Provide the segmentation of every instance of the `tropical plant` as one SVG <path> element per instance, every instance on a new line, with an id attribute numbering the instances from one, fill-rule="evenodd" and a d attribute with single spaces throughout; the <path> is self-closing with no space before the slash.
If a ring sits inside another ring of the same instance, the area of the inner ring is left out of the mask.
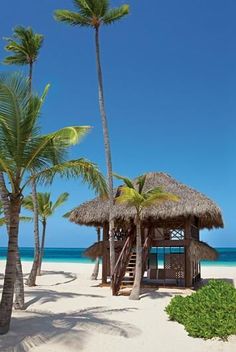
<path id="1" fill-rule="evenodd" d="M 47 192 L 47 193 L 38 192 L 37 195 L 38 211 L 39 215 L 39 219 L 42 224 L 42 236 L 40 253 L 40 257 L 38 271 L 39 275 L 41 274 L 41 270 L 42 262 L 44 254 L 45 241 L 47 222 L 48 218 L 52 216 L 55 212 L 57 208 L 63 205 L 67 200 L 69 196 L 69 193 L 65 192 L 60 195 L 54 203 L 51 200 L 51 194 Z M 30 195 L 24 198 L 22 206 L 26 209 L 32 212 L 34 212 L 34 204 L 32 195 Z"/>
<path id="2" fill-rule="evenodd" d="M 19 219 L 23 195 L 25 188 L 32 182 L 32 173 L 37 181 L 46 182 L 52 182 L 56 174 L 62 177 L 81 177 L 86 182 L 98 193 L 106 193 L 106 183 L 102 175 L 96 165 L 82 158 L 75 160 L 67 160 L 66 148 L 76 144 L 89 130 L 89 126 L 83 126 L 67 127 L 49 134 L 41 135 L 38 120 L 39 116 L 48 88 L 48 86 L 41 97 L 30 93 L 28 80 L 18 74 L 12 74 L 10 75 L 0 75 L 0 172 L 4 173 L 8 186 L 4 185 L 6 189 L 9 205 L 9 216 L 8 231 L 9 235 L 8 250 L 2 296 L 0 307 L 0 334 L 4 334 L 8 332 L 10 324 L 13 301 L 14 287 L 16 276 L 16 262 L 18 246 L 18 239 Z"/>
<path id="3" fill-rule="evenodd" d="M 100 44 L 99 35 L 101 26 L 106 26 L 117 22 L 129 13 L 129 5 L 123 5 L 117 8 L 110 8 L 110 0 L 75 0 L 73 1 L 76 11 L 64 10 L 55 10 L 55 20 L 66 23 L 73 26 L 86 27 L 94 29 L 95 33 L 96 57 L 96 61 L 98 80 L 98 91 L 99 105 L 103 131 L 106 161 L 108 185 L 109 205 L 109 222 L 110 244 L 110 263 L 111 273 L 113 273 L 115 262 L 114 231 L 114 222 L 112 218 L 112 209 L 114 204 L 113 189 L 112 167 L 112 163 L 110 143 L 107 119 L 105 104 L 103 84 L 103 79 L 100 55 Z"/>
<path id="4" fill-rule="evenodd" d="M 208 284 L 189 296 L 184 297 L 179 295 L 174 297 L 166 308 L 166 312 L 168 313 L 170 319 L 178 322 L 183 325 L 190 336 L 199 337 L 206 339 L 210 339 L 214 337 L 219 337 L 226 340 L 229 335 L 236 335 L 236 290 L 233 285 L 221 280 L 210 280 Z"/>
<path id="5" fill-rule="evenodd" d="M 5 50 L 13 54 L 5 58 L 4 63 L 10 65 L 29 65 L 29 89 L 32 94 L 33 64 L 38 60 L 39 52 L 42 46 L 44 38 L 43 35 L 34 32 L 32 28 L 29 27 L 27 28 L 21 26 L 17 26 L 13 32 L 13 38 L 6 38 L 8 44 L 5 46 Z M 26 282 L 29 286 L 34 286 L 36 283 L 36 276 L 40 261 L 40 250 L 39 227 L 38 205 L 37 202 L 37 192 L 35 180 L 33 177 L 31 182 L 32 191 L 32 195 L 34 207 L 34 240 L 35 244 L 34 255 L 34 259 L 31 271 L 29 276 Z"/>
<path id="6" fill-rule="evenodd" d="M 142 223 L 142 213 L 144 209 L 153 205 L 159 202 L 170 201 L 178 201 L 179 198 L 175 195 L 171 193 L 166 192 L 160 187 L 156 187 L 148 190 L 144 190 L 146 175 L 139 176 L 134 182 L 128 178 L 115 174 L 115 177 L 123 181 L 125 185 L 120 187 L 119 188 L 119 193 L 115 199 L 116 203 L 123 203 L 131 207 L 135 208 L 136 212 L 135 220 L 136 230 L 136 258 L 135 277 L 133 286 L 132 291 L 129 298 L 132 300 L 138 300 L 140 295 L 140 285 L 142 277 L 142 231 L 141 227 Z"/>
<path id="7" fill-rule="evenodd" d="M 44 38 L 43 35 L 34 32 L 32 28 L 29 27 L 27 28 L 21 26 L 17 26 L 13 31 L 13 38 L 5 38 L 7 45 L 5 46 L 5 50 L 13 54 L 5 58 L 4 63 L 8 65 L 19 65 L 23 66 L 25 65 L 29 65 L 29 79 L 30 83 L 29 87 L 32 88 L 32 84 L 33 64 L 38 60 L 39 52 L 42 46 Z"/>

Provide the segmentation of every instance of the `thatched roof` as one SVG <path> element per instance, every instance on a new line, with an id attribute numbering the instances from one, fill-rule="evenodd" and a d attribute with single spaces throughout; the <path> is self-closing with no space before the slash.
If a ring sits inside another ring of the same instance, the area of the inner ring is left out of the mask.
<path id="1" fill-rule="evenodd" d="M 191 259 L 192 258 L 196 260 L 216 260 L 218 256 L 218 254 L 216 250 L 208 245 L 207 243 L 200 241 L 191 241 L 190 248 L 189 247 Z"/>
<path id="2" fill-rule="evenodd" d="M 191 216 L 196 216 L 199 220 L 199 227 L 209 229 L 223 227 L 223 221 L 220 209 L 214 202 L 201 193 L 177 181 L 167 174 L 163 173 L 147 173 L 147 175 L 144 190 L 148 190 L 160 186 L 167 192 L 173 193 L 181 198 L 176 202 L 166 201 L 145 209 L 142 215 L 144 222 L 156 223 L 161 222 L 174 220 L 175 221 Z M 71 212 L 70 221 L 83 225 L 92 226 L 102 226 L 109 218 L 109 203 L 107 199 L 103 199 L 98 197 L 81 205 L 76 209 Z M 114 218 L 118 221 L 123 221 L 127 222 L 135 218 L 135 209 L 124 205 L 115 204 L 113 211 Z"/>
<path id="3" fill-rule="evenodd" d="M 95 242 L 94 244 L 87 248 L 84 254 L 86 256 L 92 259 L 96 259 L 98 257 L 102 257 L 103 255 L 103 242 L 101 241 L 99 242 Z M 115 250 L 117 253 L 121 253 L 120 252 L 124 243 L 121 241 L 115 241 Z"/>
<path id="4" fill-rule="evenodd" d="M 101 241 L 99 242 L 95 242 L 94 244 L 87 248 L 84 254 L 86 256 L 92 259 L 96 259 L 98 257 L 102 257 L 103 255 L 103 242 Z"/>

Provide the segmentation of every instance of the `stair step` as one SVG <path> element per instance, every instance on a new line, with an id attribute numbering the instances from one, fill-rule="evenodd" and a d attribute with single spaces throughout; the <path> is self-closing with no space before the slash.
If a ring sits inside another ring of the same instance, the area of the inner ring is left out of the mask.
<path id="1" fill-rule="evenodd" d="M 134 281 L 134 279 L 132 278 L 127 278 L 125 281 L 123 278 L 122 283 L 133 283 Z"/>

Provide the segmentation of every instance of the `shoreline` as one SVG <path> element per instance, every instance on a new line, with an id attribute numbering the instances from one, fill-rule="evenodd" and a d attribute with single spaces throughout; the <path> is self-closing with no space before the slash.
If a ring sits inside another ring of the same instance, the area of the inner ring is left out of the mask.
<path id="1" fill-rule="evenodd" d="M 62 264 L 60 263 L 67 264 L 80 264 L 91 265 L 95 264 L 95 260 L 93 261 L 87 261 L 87 259 L 80 261 L 75 261 L 71 260 L 71 261 L 60 259 L 62 260 L 50 260 L 46 259 L 42 261 L 44 262 L 42 263 L 54 264 L 52 263 L 58 264 Z M 201 263 L 201 267 L 219 267 L 236 268 L 236 262 L 223 262 L 219 263 L 219 261 L 217 264 L 209 263 Z M 33 259 L 29 259 L 29 260 L 23 258 L 21 261 L 23 263 L 33 263 Z M 5 263 L 6 261 L 6 259 L 0 259 L 0 263 Z"/>

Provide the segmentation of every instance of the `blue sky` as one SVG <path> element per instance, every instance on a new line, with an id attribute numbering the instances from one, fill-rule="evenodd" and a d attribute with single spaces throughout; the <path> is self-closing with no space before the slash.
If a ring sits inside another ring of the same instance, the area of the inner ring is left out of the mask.
<path id="1" fill-rule="evenodd" d="M 236 4 L 234 0 L 223 1 L 219 0 L 165 0 L 130 0 L 131 12 L 129 16 L 118 24 L 102 29 L 101 36 L 102 60 L 104 75 L 105 93 L 112 145 L 113 165 L 116 172 L 132 177 L 148 171 L 164 171 L 186 184 L 201 191 L 217 202 L 223 211 L 226 229 L 203 232 L 202 238 L 214 246 L 236 246 L 236 223 L 235 190 L 236 168 L 235 160 L 236 150 L 236 26 L 235 18 Z M 51 83 L 51 89 L 44 107 L 41 120 L 44 132 L 52 131 L 66 125 L 77 125 L 88 124 L 94 127 L 82 144 L 72 150 L 71 157 L 85 157 L 99 164 L 100 168 L 105 172 L 103 141 L 97 99 L 97 83 L 95 66 L 94 35 L 92 30 L 66 26 L 55 22 L 52 15 L 56 8 L 72 8 L 72 0 L 43 0 L 39 1 L 25 0 L 1 0 L 1 15 L 0 38 L 10 36 L 13 27 L 17 25 L 32 26 L 36 31 L 45 35 L 45 42 L 35 69 L 34 88 L 41 92 L 46 83 Z M 68 181 L 56 180 L 51 189 L 54 198 L 64 191 L 70 192 L 70 199 L 49 222 L 46 246 L 54 247 L 85 247 L 95 240 L 95 231 L 91 228 L 80 227 L 65 220 L 60 215 L 93 196 L 93 192 L 89 191 L 80 181 Z M 21 225 L 20 246 L 33 246 L 32 225 Z M 4 41 L 0 39 L 0 59 L 4 58 Z M 6 234 L 0 237 L 0 246 L 6 245 Z M 113 6 L 123 4 L 123 0 L 113 0 Z M 15 70 L 8 68 L 1 66 L 1 70 Z"/>

